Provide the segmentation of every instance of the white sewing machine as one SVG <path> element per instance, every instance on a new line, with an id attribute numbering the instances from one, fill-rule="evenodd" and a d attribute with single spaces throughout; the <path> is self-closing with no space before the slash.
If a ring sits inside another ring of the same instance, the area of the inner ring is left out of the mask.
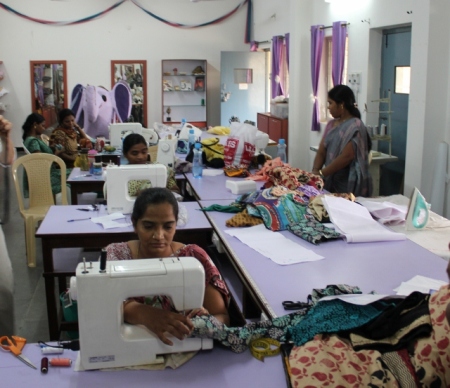
<path id="1" fill-rule="evenodd" d="M 181 340 L 170 336 L 174 346 L 169 346 L 160 341 L 157 336 L 145 327 L 140 325 L 130 325 L 123 322 L 123 301 L 130 297 L 160 295 L 170 296 L 177 311 L 188 310 L 201 307 L 204 299 L 204 268 L 198 260 L 192 257 L 171 257 L 158 259 L 146 259 L 106 262 L 106 268 L 102 273 L 100 262 L 95 262 L 85 268 L 81 262 L 76 269 L 76 285 L 71 278 L 71 295 L 76 295 L 78 306 L 78 314 L 80 345 L 79 362 L 82 370 L 150 364 L 158 361 L 158 356 L 170 353 L 210 349 L 214 346 L 212 339 L 188 338 Z"/>
<path id="2" fill-rule="evenodd" d="M 159 140 L 158 145 L 157 158 L 157 162 L 173 168 L 175 167 L 175 151 L 178 138 L 169 134 L 166 138 Z"/>
<path id="3" fill-rule="evenodd" d="M 124 137 L 131 133 L 135 133 L 142 134 L 142 125 L 139 123 L 114 123 L 110 124 L 108 128 L 109 132 L 110 145 L 117 148 L 122 149 L 122 141 Z"/>
<path id="4" fill-rule="evenodd" d="M 143 165 L 124 165 L 120 166 L 112 165 L 106 167 L 106 174 L 107 204 L 108 214 L 116 212 L 131 213 L 136 197 L 129 194 L 128 187 L 128 182 L 132 180 L 149 180 L 152 187 L 166 187 L 167 181 L 167 167 L 161 164 L 147 164 Z"/>

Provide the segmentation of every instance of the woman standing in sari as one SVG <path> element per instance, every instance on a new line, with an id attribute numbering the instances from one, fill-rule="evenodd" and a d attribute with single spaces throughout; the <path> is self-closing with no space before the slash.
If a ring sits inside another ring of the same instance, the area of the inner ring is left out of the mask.
<path id="1" fill-rule="evenodd" d="M 372 191 L 372 181 L 369 171 L 369 154 L 371 147 L 371 141 L 366 128 L 361 119 L 361 115 L 357 107 L 353 92 L 347 85 L 337 85 L 328 92 L 328 108 L 333 118 L 327 125 L 313 164 L 313 173 L 323 178 L 326 190 L 335 193 L 351 192 L 356 196 L 370 197 Z"/>

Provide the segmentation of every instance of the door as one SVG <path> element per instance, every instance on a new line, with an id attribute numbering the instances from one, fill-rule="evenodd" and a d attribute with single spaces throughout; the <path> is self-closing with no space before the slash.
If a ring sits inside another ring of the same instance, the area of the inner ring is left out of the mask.
<path id="1" fill-rule="evenodd" d="M 267 98 L 266 91 L 267 87 L 266 60 L 266 52 L 230 52 L 222 51 L 221 56 L 221 126 L 229 126 L 229 119 L 234 116 L 239 118 L 240 122 L 247 120 L 257 122 L 257 112 L 266 112 L 266 102 Z"/>
<path id="2" fill-rule="evenodd" d="M 392 155 L 397 156 L 398 162 L 391 162 L 381 166 L 380 189 L 380 195 L 389 195 L 402 193 L 405 168 L 405 161 L 407 134 L 407 123 L 409 94 L 396 87 L 396 72 L 398 78 L 400 67 L 410 67 L 411 37 L 411 27 L 402 27 L 383 31 L 381 82 L 380 98 L 387 98 L 390 90 L 391 100 L 391 117 L 386 113 L 380 113 L 379 128 L 382 124 L 389 125 L 389 118 L 391 123 L 392 151 Z M 385 153 L 389 153 L 389 143 L 379 141 L 378 150 Z M 380 104 L 380 111 L 386 110 L 386 104 Z"/>

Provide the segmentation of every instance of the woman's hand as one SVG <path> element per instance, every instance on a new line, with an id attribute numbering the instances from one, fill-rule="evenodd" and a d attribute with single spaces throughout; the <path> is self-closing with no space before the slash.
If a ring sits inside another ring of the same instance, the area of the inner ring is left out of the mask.
<path id="1" fill-rule="evenodd" d="M 155 334 L 163 342 L 168 345 L 172 346 L 173 342 L 164 334 L 168 333 L 181 340 L 190 335 L 193 329 L 193 325 L 189 318 L 180 314 L 165 310 L 142 304 L 135 301 L 133 301 L 126 304 L 124 308 L 124 315 L 125 321 L 131 324 L 141 324 L 145 326 Z"/>
<path id="2" fill-rule="evenodd" d="M 210 315 L 209 311 L 205 308 L 204 307 L 200 308 L 194 309 L 189 312 L 187 316 L 188 318 L 192 318 L 196 316 Z"/>

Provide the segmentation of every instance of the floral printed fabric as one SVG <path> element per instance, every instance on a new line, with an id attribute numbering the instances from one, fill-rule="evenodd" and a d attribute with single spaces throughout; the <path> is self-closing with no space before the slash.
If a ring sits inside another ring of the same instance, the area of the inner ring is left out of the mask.
<path id="1" fill-rule="evenodd" d="M 279 157 L 266 162 L 261 170 L 247 179 L 258 181 L 266 181 L 265 186 L 266 188 L 278 185 L 284 186 L 290 189 L 294 190 L 303 184 L 309 185 L 314 187 L 318 190 L 322 190 L 324 185 L 322 179 L 318 176 L 298 168 L 293 168 L 288 164 L 284 164 Z"/>
<path id="2" fill-rule="evenodd" d="M 194 329 L 191 335 L 192 337 L 209 338 L 215 339 L 223 345 L 230 348 L 233 352 L 238 353 L 244 352 L 248 347 L 252 340 L 262 338 L 273 338 L 284 343 L 286 334 L 288 328 L 296 325 L 302 320 L 308 309 L 304 308 L 297 312 L 270 320 L 250 323 L 242 327 L 229 327 L 218 321 L 215 317 L 210 315 L 198 316 L 191 319 L 194 325 Z"/>
<path id="3" fill-rule="evenodd" d="M 445 314 L 447 306 L 450 302 L 450 290 L 447 286 L 443 286 L 440 290 L 431 296 L 429 303 L 429 307 L 433 331 L 430 337 L 420 339 L 416 342 L 412 362 L 415 368 L 416 374 L 418 376 L 423 387 L 450 387 L 450 327 Z"/>
<path id="4" fill-rule="evenodd" d="M 275 187 L 263 190 L 253 203 L 263 220 L 266 227 L 274 231 L 288 230 L 305 240 L 314 244 L 325 239 L 331 239 L 340 238 L 340 234 L 334 230 L 324 226 L 315 219 L 314 216 L 307 212 L 308 198 L 305 198 L 304 193 L 298 190 L 291 190 L 281 186 L 273 186 Z"/>

